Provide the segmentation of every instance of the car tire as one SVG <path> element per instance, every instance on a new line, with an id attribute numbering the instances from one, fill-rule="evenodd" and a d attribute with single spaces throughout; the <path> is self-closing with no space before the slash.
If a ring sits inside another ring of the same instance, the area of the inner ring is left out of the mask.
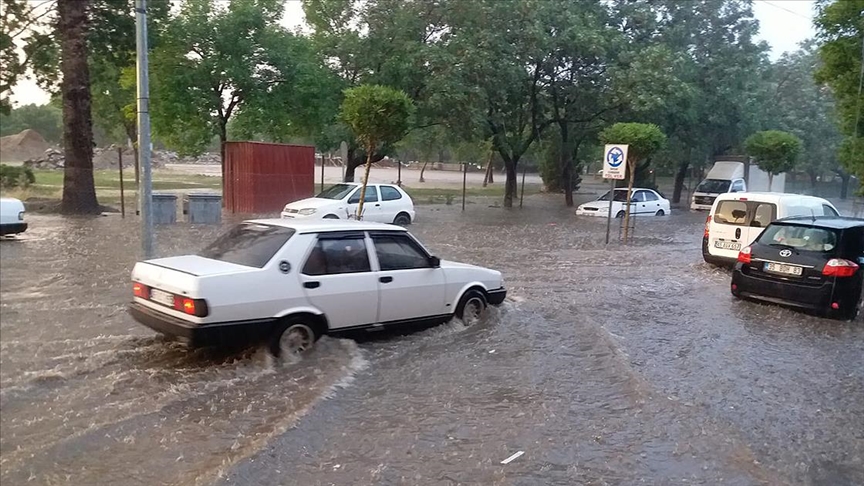
<path id="1" fill-rule="evenodd" d="M 665 214 L 664 210 L 660 209 L 654 214 L 657 216 L 664 216 Z"/>
<path id="2" fill-rule="evenodd" d="M 615 217 L 618 219 L 623 218 L 624 218 L 625 214 L 626 213 L 622 210 L 618 212 Z"/>
<path id="3" fill-rule="evenodd" d="M 397 215 L 394 219 L 393 224 L 400 226 L 406 226 L 411 224 L 411 220 L 410 216 L 406 213 L 402 212 Z"/>
<path id="4" fill-rule="evenodd" d="M 320 337 L 321 333 L 318 323 L 314 322 L 307 318 L 302 318 L 299 317 L 286 319 L 276 325 L 269 342 L 269 348 L 272 355 L 276 357 L 280 357 L 285 353 L 292 353 L 296 355 L 300 355 L 311 349 Z"/>
<path id="5" fill-rule="evenodd" d="M 485 313 L 488 306 L 486 298 L 484 294 L 478 290 L 473 289 L 466 292 L 461 298 L 456 310 L 456 315 L 466 326 L 470 326 L 479 322 Z"/>
<path id="6" fill-rule="evenodd" d="M 336 215 L 332 214 L 328 214 L 323 217 L 323 219 L 337 219 L 338 221 L 339 217 Z"/>

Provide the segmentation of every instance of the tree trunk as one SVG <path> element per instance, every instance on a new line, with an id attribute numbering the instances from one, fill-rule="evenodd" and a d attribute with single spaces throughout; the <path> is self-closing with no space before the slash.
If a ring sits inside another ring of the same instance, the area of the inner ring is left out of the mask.
<path id="1" fill-rule="evenodd" d="M 490 153 L 490 155 L 488 165 L 488 183 L 490 184 L 494 184 L 494 153 Z"/>
<path id="2" fill-rule="evenodd" d="M 220 129 L 219 133 L 220 147 L 220 156 L 221 170 L 223 181 L 223 185 L 225 178 L 225 163 L 226 153 L 227 131 L 227 120 L 223 120 L 225 121 L 220 121 Z"/>
<path id="3" fill-rule="evenodd" d="M 362 220 L 363 210 L 364 207 L 366 190 L 371 167 L 372 160 L 374 152 L 374 145 L 371 145 L 367 151 L 367 158 L 365 168 L 365 174 L 362 182 L 360 194 L 360 198 L 357 211 L 356 220 Z"/>
<path id="4" fill-rule="evenodd" d="M 630 161 L 628 161 L 629 171 L 630 172 L 629 177 L 627 195 L 625 206 L 624 226 L 623 239 L 625 245 L 628 241 L 629 235 L 629 224 L 631 213 L 631 207 L 630 202 L 632 197 L 636 168 L 636 162 L 634 158 Z M 610 197 L 614 198 L 614 192 Z"/>
<path id="5" fill-rule="evenodd" d="M 425 160 L 420 172 L 419 182 L 424 183 L 425 181 L 424 177 L 424 173 L 426 169 L 428 162 L 428 160 Z"/>
<path id="6" fill-rule="evenodd" d="M 97 214 L 101 212 L 96 196 L 93 169 L 93 133 L 91 107 L 91 95 L 88 62 L 87 33 L 89 27 L 88 12 L 89 0 L 57 0 L 58 32 L 60 37 L 62 82 L 61 89 L 63 104 L 63 139 L 65 156 L 64 179 L 61 212 L 65 214 Z"/>
<path id="7" fill-rule="evenodd" d="M 487 187 L 488 183 L 493 183 L 492 176 L 493 171 L 492 164 L 492 152 L 490 151 L 486 165 L 484 179 L 483 183 L 483 187 Z"/>
<path id="8" fill-rule="evenodd" d="M 517 169 L 518 159 L 505 159 L 505 172 L 506 176 L 505 185 L 504 208 L 513 208 L 513 202 L 517 194 Z"/>
<path id="9" fill-rule="evenodd" d="M 572 150 L 570 146 L 568 123 L 566 122 L 559 123 L 560 137 L 561 137 L 559 151 L 559 165 L 561 169 L 563 188 L 565 196 L 565 203 L 567 207 L 573 207 L 572 166 Z"/>
<path id="10" fill-rule="evenodd" d="M 768 192 L 771 192 L 773 179 L 773 174 L 774 173 L 769 171 L 767 175 L 768 175 Z"/>
<path id="11" fill-rule="evenodd" d="M 812 194 L 812 195 L 816 195 L 816 191 L 818 179 L 818 175 L 819 175 L 816 171 L 810 170 L 812 171 L 808 171 L 808 176 L 809 174 L 810 179 Z"/>
<path id="12" fill-rule="evenodd" d="M 846 173 L 842 173 L 844 174 L 840 174 L 842 183 L 841 188 L 840 199 L 843 200 L 847 199 L 848 195 L 848 188 L 850 180 L 850 174 Z"/>
<path id="13" fill-rule="evenodd" d="M 686 176 L 689 169 L 690 161 L 689 163 L 689 157 L 687 160 L 680 162 L 675 175 L 672 202 L 676 204 L 680 203 Z"/>

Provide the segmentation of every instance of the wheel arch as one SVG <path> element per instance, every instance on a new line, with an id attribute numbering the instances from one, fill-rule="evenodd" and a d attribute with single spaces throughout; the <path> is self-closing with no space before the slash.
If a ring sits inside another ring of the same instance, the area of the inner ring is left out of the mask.
<path id="1" fill-rule="evenodd" d="M 325 315 L 320 310 L 310 307 L 302 307 L 296 308 L 288 309 L 275 316 L 276 321 L 295 318 L 303 318 L 310 319 L 311 323 L 317 325 L 322 335 L 327 333 L 329 330 L 329 323 Z"/>
<path id="2" fill-rule="evenodd" d="M 468 292 L 472 290 L 476 290 L 481 292 L 486 300 L 488 301 L 488 290 L 485 285 L 481 282 L 472 282 L 463 286 L 460 290 L 456 295 L 455 299 L 451 303 L 451 307 L 454 313 L 455 313 L 460 302 L 464 295 Z"/>

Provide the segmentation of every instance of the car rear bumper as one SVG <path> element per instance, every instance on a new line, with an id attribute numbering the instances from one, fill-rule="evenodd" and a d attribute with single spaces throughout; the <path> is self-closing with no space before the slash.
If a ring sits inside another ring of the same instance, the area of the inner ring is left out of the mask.
<path id="1" fill-rule="evenodd" d="M 748 275 L 741 271 L 741 265 L 736 265 L 732 277 L 732 293 L 737 296 L 765 301 L 789 306 L 821 311 L 828 311 L 830 307 L 834 285 L 831 281 L 818 286 L 804 285 L 764 278 L 758 276 Z"/>
<path id="2" fill-rule="evenodd" d="M 26 231 L 28 227 L 28 223 L 24 222 L 19 223 L 7 224 L 0 225 L 0 235 L 17 234 L 22 233 Z"/>
<path id="3" fill-rule="evenodd" d="M 710 264 L 718 266 L 731 268 L 734 267 L 737 262 L 737 258 L 732 258 L 715 255 L 712 255 L 709 250 L 709 243 L 708 239 L 703 237 L 702 246 L 702 253 L 704 261 Z"/>
<path id="4" fill-rule="evenodd" d="M 132 302 L 129 306 L 128 311 L 136 321 L 164 335 L 179 338 L 191 346 L 228 345 L 240 342 L 252 342 L 263 339 L 270 334 L 275 320 L 269 319 L 207 324 L 199 325 L 151 309 L 137 302 Z"/>
<path id="5" fill-rule="evenodd" d="M 502 304 L 506 297 L 506 289 L 502 288 L 496 290 L 488 291 L 487 293 L 488 303 L 496 306 Z"/>

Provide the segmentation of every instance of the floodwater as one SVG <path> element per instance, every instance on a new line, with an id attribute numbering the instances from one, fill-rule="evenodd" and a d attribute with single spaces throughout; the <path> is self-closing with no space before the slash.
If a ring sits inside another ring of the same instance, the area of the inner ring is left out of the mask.
<path id="1" fill-rule="evenodd" d="M 500 268 L 510 293 L 508 301 L 477 326 L 466 327 L 457 321 L 409 335 L 352 340 L 324 338 L 311 354 L 293 362 L 275 362 L 263 350 L 189 350 L 160 338 L 128 317 L 129 273 L 139 253 L 137 220 L 113 215 L 92 220 L 33 215 L 26 235 L 0 244 L 0 478 L 2 484 L 281 484 L 486 485 L 751 484 L 864 485 L 864 322 L 833 322 L 775 307 L 736 301 L 728 294 L 729 274 L 702 263 L 699 247 L 704 216 L 680 211 L 668 217 L 638 220 L 633 244 L 604 246 L 605 219 L 577 218 L 555 199 L 539 196 L 526 199 L 526 209 L 507 211 L 473 203 L 464 214 L 452 206 L 425 206 L 411 230 L 440 257 Z M 223 228 L 180 224 L 158 230 L 158 253 L 163 256 L 197 250 Z M 525 453 L 505 465 L 500 462 L 520 451 Z"/>

